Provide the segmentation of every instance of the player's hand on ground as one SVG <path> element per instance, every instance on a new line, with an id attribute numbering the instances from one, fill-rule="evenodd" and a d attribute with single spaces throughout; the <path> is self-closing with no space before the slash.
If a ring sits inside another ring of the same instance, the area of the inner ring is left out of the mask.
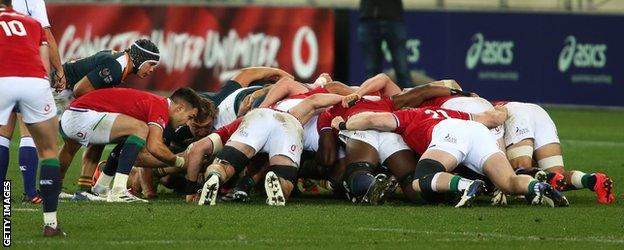
<path id="1" fill-rule="evenodd" d="M 344 119 L 340 116 L 336 116 L 336 117 L 332 119 L 331 124 L 332 128 L 339 130 L 340 130 L 339 125 L 342 122 L 344 122 Z"/>
<path id="2" fill-rule="evenodd" d="M 185 199 L 186 203 L 197 203 L 199 200 L 199 195 L 197 194 L 193 194 L 189 195 L 186 195 Z"/>
<path id="3" fill-rule="evenodd" d="M 353 93 L 343 97 L 342 104 L 343 107 L 348 108 L 354 105 L 356 101 L 360 99 L 360 96 L 357 94 Z"/>

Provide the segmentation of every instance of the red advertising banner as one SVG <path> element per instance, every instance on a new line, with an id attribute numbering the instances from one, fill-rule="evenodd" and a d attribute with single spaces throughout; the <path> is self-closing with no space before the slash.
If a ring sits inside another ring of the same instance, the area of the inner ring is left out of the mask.
<path id="1" fill-rule="evenodd" d="M 226 7 L 168 6 L 103 5 L 69 5 L 49 4 L 48 9 L 49 19 L 59 47 L 59 51 L 63 62 L 88 56 L 104 49 L 122 50 L 129 47 L 138 38 L 149 38 L 160 48 L 161 60 L 156 72 L 146 79 L 131 77 L 126 81 L 127 86 L 160 90 L 171 90 L 184 86 L 206 91 L 220 89 L 220 83 L 229 78 L 238 69 L 251 66 L 267 66 L 281 68 L 303 81 L 314 79 L 322 72 L 331 72 L 334 60 L 334 17 L 331 9 L 268 7 Z"/>

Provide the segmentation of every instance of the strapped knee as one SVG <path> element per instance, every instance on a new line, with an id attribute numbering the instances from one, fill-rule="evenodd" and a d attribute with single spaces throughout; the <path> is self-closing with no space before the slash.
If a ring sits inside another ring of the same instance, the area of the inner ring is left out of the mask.
<path id="1" fill-rule="evenodd" d="M 343 176 L 343 180 L 348 180 L 349 176 L 356 172 L 362 171 L 370 173 L 374 172 L 373 171 L 373 164 L 366 162 L 355 162 L 347 165 L 345 172 Z"/>
<path id="2" fill-rule="evenodd" d="M 274 172 L 277 176 L 289 181 L 294 184 L 296 183 L 298 174 L 298 170 L 296 167 L 287 165 L 272 165 L 267 169 L 270 171 Z"/>
<path id="3" fill-rule="evenodd" d="M 235 169 L 236 173 L 238 173 L 244 169 L 248 164 L 250 160 L 246 155 L 237 149 L 233 147 L 226 145 L 216 156 L 221 164 L 232 165 Z"/>
<path id="4" fill-rule="evenodd" d="M 506 153 L 508 160 L 511 160 L 520 157 L 525 156 L 531 158 L 532 158 L 534 149 L 532 148 L 534 147 L 527 145 L 523 145 L 525 146 L 520 146 L 508 149 Z"/>
<path id="5" fill-rule="evenodd" d="M 436 173 L 445 172 L 445 167 L 438 161 L 431 159 L 423 159 L 418 162 L 414 174 L 414 179 L 418 179 L 422 197 L 425 201 L 433 203 L 437 203 L 443 200 L 443 195 L 438 193 L 432 188 L 432 184 L 435 178 Z"/>
<path id="6" fill-rule="evenodd" d="M 539 169 L 543 170 L 547 170 L 554 167 L 562 167 L 564 166 L 563 159 L 561 155 L 557 155 L 548 157 L 545 158 L 537 161 Z"/>
<path id="7" fill-rule="evenodd" d="M 432 175 L 439 172 L 445 172 L 446 170 L 444 166 L 438 161 L 431 159 L 423 159 L 418 162 L 415 169 L 414 174 L 414 179 L 419 179 L 424 177 L 428 175 Z"/>

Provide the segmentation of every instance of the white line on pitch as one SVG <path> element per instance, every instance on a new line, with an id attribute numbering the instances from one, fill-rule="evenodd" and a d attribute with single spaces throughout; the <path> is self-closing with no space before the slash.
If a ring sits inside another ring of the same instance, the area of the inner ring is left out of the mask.
<path id="1" fill-rule="evenodd" d="M 423 231 L 406 229 L 396 228 L 359 228 L 359 230 L 367 231 L 388 232 L 423 234 L 431 235 L 432 234 L 465 236 L 487 238 L 501 238 L 511 240 L 530 241 L 553 240 L 567 241 L 584 242 L 607 243 L 622 244 L 624 243 L 624 239 L 613 237 L 599 237 L 595 236 L 579 237 L 558 237 L 536 236 L 523 236 L 506 234 L 485 232 L 462 232 L 440 231 Z"/>

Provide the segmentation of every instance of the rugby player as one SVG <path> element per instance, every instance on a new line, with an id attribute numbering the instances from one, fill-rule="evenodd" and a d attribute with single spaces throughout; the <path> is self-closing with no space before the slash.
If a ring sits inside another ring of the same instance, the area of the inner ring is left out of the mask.
<path id="1" fill-rule="evenodd" d="M 0 68 L 0 92 L 2 96 L 0 100 L 0 127 L 7 125 L 8 119 L 14 107 L 18 106 L 22 114 L 22 119 L 33 136 L 34 143 L 38 149 L 38 155 L 40 160 L 40 190 L 43 202 L 43 214 L 44 220 L 43 235 L 47 237 L 56 236 L 64 236 L 65 234 L 58 226 L 56 214 L 60 189 L 60 178 L 57 140 L 58 121 L 56 117 L 56 107 L 51 93 L 49 89 L 49 81 L 46 79 L 49 71 L 49 55 L 45 33 L 40 23 L 34 19 L 18 13 L 11 8 L 11 0 L 0 0 L 0 23 L 4 24 L 0 33 L 0 58 L 12 61 L 4 64 Z"/>
<path id="2" fill-rule="evenodd" d="M 456 207 L 468 207 L 484 187 L 483 181 L 479 180 L 469 182 L 461 177 L 446 173 L 453 170 L 460 162 L 474 171 L 490 178 L 495 185 L 505 193 L 526 195 L 533 204 L 545 203 L 552 207 L 569 205 L 565 196 L 548 184 L 540 182 L 527 175 L 515 175 L 503 152 L 499 150 L 486 127 L 493 127 L 500 126 L 505 120 L 507 116 L 505 109 L 500 106 L 495 109 L 484 113 L 473 114 L 441 108 L 433 109 L 409 109 L 390 112 L 367 112 L 358 114 L 351 117 L 345 122 L 338 118 L 331 124 L 341 129 L 353 130 L 374 129 L 400 133 L 410 147 L 421 156 L 414 173 L 413 189 L 422 193 L 424 198 L 440 193 L 451 192 L 458 192 L 462 194 L 461 198 Z"/>
<path id="3" fill-rule="evenodd" d="M 265 177 L 265 189 L 267 193 L 267 204 L 283 206 L 292 191 L 297 175 L 297 169 L 300 163 L 300 159 L 303 148 L 303 129 L 302 124 L 306 124 L 314 115 L 314 111 L 320 108 L 328 106 L 341 101 L 341 95 L 312 95 L 294 107 L 287 112 L 264 108 L 255 109 L 246 114 L 238 127 L 217 155 L 215 159 L 206 171 L 206 180 L 199 198 L 199 204 L 215 204 L 220 183 L 224 183 L 246 166 L 254 155 L 261 152 L 269 153 L 269 170 Z M 191 148 L 190 156 L 201 158 L 208 151 L 213 151 L 215 145 L 221 145 L 213 141 L 210 137 L 205 140 L 203 139 Z M 193 160 L 194 164 L 198 164 L 198 160 Z M 196 147 L 203 144 L 208 146 Z M 189 165 L 191 160 L 189 155 Z"/>
<path id="4" fill-rule="evenodd" d="M 93 192 L 97 194 L 105 194 L 114 176 L 115 181 L 112 188 L 107 195 L 107 202 L 128 202 L 145 201 L 134 196 L 127 191 L 126 186 L 129 173 L 141 149 L 145 146 L 147 150 L 159 160 L 171 166 L 183 167 L 185 161 L 183 157 L 174 155 L 162 141 L 163 130 L 169 122 L 175 127 L 183 124 L 196 116 L 201 105 L 199 96 L 192 90 L 188 88 L 180 88 L 173 93 L 170 98 L 160 97 L 147 92 L 124 88 L 109 88 L 90 92 L 72 102 L 69 109 L 64 112 L 61 121 L 61 131 L 65 138 L 65 144 L 60 154 L 63 165 L 69 165 L 73 156 L 81 145 L 117 143 L 124 143 L 119 152 L 113 151 L 110 155 L 102 174 L 93 188 Z"/>
<path id="5" fill-rule="evenodd" d="M 530 103 L 497 101 L 494 105 L 503 105 L 508 109 L 509 117 L 504 123 L 505 129 L 504 133 L 507 150 L 507 157 L 514 169 L 532 169 L 534 157 L 537 164 L 537 168 L 552 174 L 544 176 L 551 185 L 562 191 L 587 188 L 596 193 L 598 202 L 602 204 L 607 204 L 615 202 L 615 197 L 612 191 L 613 183 L 610 177 L 601 172 L 587 173 L 576 170 L 565 170 L 560 141 L 557 134 L 556 126 L 546 111 L 538 105 Z"/>
<path id="6" fill-rule="evenodd" d="M 24 191 L 23 202 L 29 202 L 35 204 L 41 203 L 41 198 L 36 189 L 36 177 L 38 158 L 36 148 L 32 138 L 22 120 L 18 109 L 16 113 L 12 113 L 6 126 L 0 127 L 0 169 L 7 169 L 9 162 L 9 142 L 12 138 L 16 122 L 20 128 L 20 133 L 21 137 L 18 151 L 19 155 L 18 159 L 20 168 L 24 182 Z M 23 0 L 16 0 L 11 2 L 14 11 L 31 17 L 38 21 L 44 29 L 48 43 L 49 51 L 49 56 L 51 67 L 58 71 L 54 76 L 59 84 L 55 87 L 60 89 L 64 88 L 65 80 L 60 58 L 55 38 L 53 36 L 48 18 L 45 4 L 43 0 L 33 0 L 29 1 Z M 6 173 L 0 171 L 0 175 L 4 179 Z"/>

